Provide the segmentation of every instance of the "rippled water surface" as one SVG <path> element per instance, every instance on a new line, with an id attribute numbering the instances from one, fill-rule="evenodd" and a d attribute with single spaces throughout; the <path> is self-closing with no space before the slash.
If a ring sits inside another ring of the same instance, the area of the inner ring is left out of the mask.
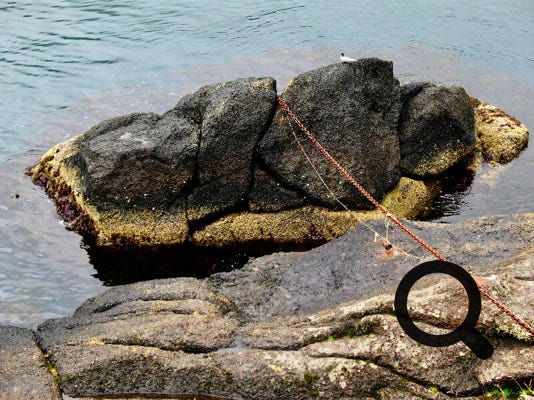
<path id="1" fill-rule="evenodd" d="M 127 1 L 19 1 L 0 2 L 0 321 L 30 327 L 47 318 L 68 314 L 86 298 L 105 289 L 77 235 L 65 229 L 45 195 L 22 175 L 24 168 L 34 163 L 49 146 L 84 130 L 106 118 L 134 111 L 164 111 L 174 105 L 180 97 L 204 84 L 247 76 L 274 76 L 280 91 L 293 75 L 336 61 L 341 50 L 353 57 L 375 56 L 395 61 L 395 75 L 402 81 L 426 80 L 463 86 L 473 95 L 503 108 L 532 128 L 534 124 L 532 100 L 534 93 L 534 5 L 532 1 L 374 1 L 305 2 L 301 1 L 253 2 L 191 1 L 176 2 L 155 0 L 149 2 Z M 443 203 L 445 222 L 488 213 L 534 212 L 533 196 L 534 192 L 534 152 L 531 147 L 510 165 L 494 168 L 482 167 L 468 191 L 449 195 Z"/>

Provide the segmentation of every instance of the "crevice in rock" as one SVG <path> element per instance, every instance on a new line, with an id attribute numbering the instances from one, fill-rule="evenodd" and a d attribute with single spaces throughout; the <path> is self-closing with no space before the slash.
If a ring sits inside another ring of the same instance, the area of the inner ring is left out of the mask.
<path id="1" fill-rule="evenodd" d="M 215 222 L 225 216 L 229 214 L 244 212 L 248 210 L 248 203 L 243 196 L 243 199 L 232 206 L 228 206 L 228 207 L 215 212 L 213 212 L 208 215 L 197 220 L 193 221 L 188 217 L 188 223 L 190 232 L 188 241 L 190 241 L 193 234 L 197 231 L 201 230 L 210 224 Z M 189 201 L 187 207 L 185 208 L 189 209 Z"/>
<path id="2" fill-rule="evenodd" d="M 497 380 L 492 381 L 475 389 L 458 392 L 449 392 L 443 391 L 443 393 L 451 395 L 462 398 L 464 397 L 481 396 L 485 394 L 494 390 L 502 391 L 502 388 L 506 388 L 513 392 L 510 396 L 505 398 L 516 398 L 517 394 L 518 393 L 526 388 L 532 388 L 534 383 L 533 377 L 523 377 L 525 378 L 515 379 L 505 378 Z"/>
<path id="3" fill-rule="evenodd" d="M 254 161 L 258 167 L 280 185 L 281 188 L 294 192 L 301 197 L 306 200 L 308 205 L 315 206 L 324 207 L 330 209 L 334 211 L 338 211 L 342 210 L 341 206 L 333 206 L 330 203 L 321 201 L 321 200 L 314 197 L 310 197 L 304 190 L 298 187 L 293 185 L 285 179 L 265 162 L 259 153 L 256 153 Z"/>
<path id="4" fill-rule="evenodd" d="M 200 395 L 196 394 L 177 393 L 179 394 L 167 393 L 139 393 L 130 392 L 126 393 L 118 393 L 105 395 L 101 394 L 88 394 L 81 396 L 76 396 L 76 398 L 89 399 L 87 400 L 100 399 L 117 399 L 121 400 L 128 399 L 159 399 L 182 400 L 234 400 L 233 398 L 220 396 L 220 395 L 215 396 L 203 394 Z"/>
<path id="5" fill-rule="evenodd" d="M 62 382 L 61 377 L 55 367 L 55 364 L 51 356 L 42 345 L 35 331 L 33 332 L 34 343 L 41 353 L 44 360 L 46 369 L 48 373 L 52 376 L 52 379 L 55 384 L 60 398 L 62 398 Z"/>
<path id="6" fill-rule="evenodd" d="M 120 320 L 127 319 L 133 316 L 138 316 L 147 317 L 166 314 L 183 315 L 194 315 L 193 311 L 178 310 L 168 309 L 162 310 L 156 309 L 152 311 L 147 310 L 137 311 L 124 311 L 113 315 L 114 321 Z M 103 313 L 111 310 L 117 306 L 117 305 L 108 308 L 104 307 L 101 309 L 94 310 L 94 313 L 97 314 Z M 209 315 L 200 313 L 197 315 L 205 316 Z M 161 302 L 165 300 L 157 300 Z M 106 320 L 101 322 L 107 322 Z M 224 311 L 222 314 L 225 315 Z M 145 300 L 148 302 L 150 300 Z"/>
<path id="7" fill-rule="evenodd" d="M 203 133 L 202 130 L 202 124 L 201 122 L 197 124 L 198 128 L 197 148 L 195 156 L 193 171 L 191 182 L 191 186 L 190 190 L 186 193 L 183 194 L 185 195 L 189 194 L 195 187 L 199 186 L 200 182 L 199 176 L 200 172 L 200 165 L 199 160 L 202 142 Z M 186 216 L 188 211 L 188 207 L 186 207 Z M 187 215 L 187 219 L 189 222 L 189 218 Z"/>
<path id="8" fill-rule="evenodd" d="M 249 200 L 250 191 L 253 186 L 254 182 L 254 170 L 256 165 L 260 165 L 261 157 L 259 153 L 259 149 L 261 142 L 273 123 L 274 117 L 279 108 L 276 96 L 271 110 L 271 112 L 264 127 L 262 129 L 257 141 L 254 146 L 251 157 L 250 171 L 252 178 L 248 188 L 246 199 Z M 276 80 L 275 82 L 275 91 L 276 89 Z"/>
<path id="9" fill-rule="evenodd" d="M 180 352 L 190 354 L 204 354 L 213 352 L 219 350 L 219 347 L 199 346 L 183 344 L 177 344 L 173 347 L 162 345 L 156 345 L 151 343 L 147 340 L 135 340 L 131 341 L 115 340 L 110 340 L 100 339 L 101 343 L 97 344 L 102 346 L 109 345 L 118 346 L 133 347 L 137 347 L 167 351 L 172 352 Z M 77 344 L 80 346 L 88 344 L 82 342 Z"/>
<path id="10" fill-rule="evenodd" d="M 392 366 L 383 363 L 376 359 L 361 357 L 336 354 L 324 355 L 316 356 L 310 355 L 309 357 L 316 359 L 340 358 L 366 362 L 367 364 L 371 364 L 377 367 L 383 368 L 392 374 L 398 377 L 403 381 L 412 383 L 424 387 L 435 386 L 439 392 L 449 395 L 454 394 L 455 397 L 468 397 L 477 394 L 481 394 L 485 392 L 480 390 L 461 392 L 453 392 L 452 388 L 444 387 L 435 383 L 435 382 L 423 380 L 412 376 L 402 374 Z M 379 390 L 384 388 L 380 388 L 372 393 L 376 395 Z"/>

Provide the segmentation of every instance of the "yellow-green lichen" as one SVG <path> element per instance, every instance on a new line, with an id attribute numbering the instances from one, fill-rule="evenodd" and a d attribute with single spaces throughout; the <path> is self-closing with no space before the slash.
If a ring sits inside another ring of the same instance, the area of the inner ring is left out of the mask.
<path id="1" fill-rule="evenodd" d="M 74 229 L 94 235 L 97 244 L 101 246 L 122 246 L 127 245 L 146 246 L 170 245 L 183 243 L 188 236 L 189 232 L 185 211 L 165 212 L 158 210 L 119 210 L 112 212 L 102 212 L 84 198 L 81 184 L 82 180 L 80 171 L 64 160 L 78 152 L 78 144 L 84 135 L 79 135 L 66 142 L 52 147 L 30 171 L 31 176 L 33 181 L 44 185 L 47 192 L 55 201 L 59 214 L 72 213 L 78 214 L 75 219 L 69 221 Z M 70 211 L 65 210 L 70 207 Z"/>
<path id="2" fill-rule="evenodd" d="M 478 144 L 480 150 L 484 153 L 485 157 L 488 161 L 503 163 L 509 162 L 516 157 L 527 145 L 529 137 L 528 129 L 519 121 L 498 108 L 488 104 L 482 103 L 475 108 L 475 130 L 479 141 Z"/>
<path id="3" fill-rule="evenodd" d="M 273 213 L 261 213 L 243 212 L 227 215 L 199 230 L 192 234 L 192 240 L 196 245 L 211 247 L 222 247 L 230 245 L 251 243 L 260 241 L 278 244 L 302 244 L 330 240 L 340 236 L 355 226 L 361 221 L 384 218 L 383 214 L 378 210 L 362 211 L 333 211 L 323 207 L 309 206 Z M 409 218 L 423 213 L 437 193 L 439 187 L 438 183 L 430 184 L 408 178 L 402 177 L 396 187 L 384 197 L 381 203 L 399 218 Z"/>

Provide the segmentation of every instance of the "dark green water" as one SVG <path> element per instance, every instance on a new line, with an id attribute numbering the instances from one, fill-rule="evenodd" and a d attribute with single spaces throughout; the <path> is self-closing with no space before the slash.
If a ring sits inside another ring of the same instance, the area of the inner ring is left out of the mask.
<path id="1" fill-rule="evenodd" d="M 352 57 L 375 56 L 395 61 L 395 74 L 402 81 L 426 80 L 464 86 L 469 93 L 503 108 L 532 128 L 534 124 L 532 101 L 534 93 L 534 5 L 533 1 L 424 1 L 250 2 L 197 1 L 193 2 L 149 1 L 44 1 L 0 1 L 0 322 L 31 326 L 47 318 L 68 314 L 86 298 L 104 290 L 103 283 L 95 275 L 112 283 L 94 268 L 77 235 L 66 230 L 41 190 L 31 185 L 22 172 L 51 145 L 83 131 L 104 119 L 133 111 L 164 111 L 174 105 L 180 97 L 204 84 L 247 76 L 274 76 L 278 81 L 279 92 L 293 75 L 336 61 L 341 50 Z M 531 147 L 510 165 L 497 168 L 483 168 L 468 188 L 461 187 L 441 203 L 441 220 L 450 221 L 491 213 L 534 212 L 534 152 Z"/>

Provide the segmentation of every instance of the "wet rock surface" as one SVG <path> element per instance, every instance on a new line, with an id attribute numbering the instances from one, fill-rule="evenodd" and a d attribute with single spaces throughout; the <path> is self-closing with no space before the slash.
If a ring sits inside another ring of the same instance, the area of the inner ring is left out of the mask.
<path id="1" fill-rule="evenodd" d="M 52 374 L 48 371 L 45 358 L 36 343 L 35 334 L 33 330 L 9 326 L 0 326 L 0 399 L 5 400 L 19 399 L 36 400 L 60 400 L 61 396 L 57 385 Z"/>
<path id="2" fill-rule="evenodd" d="M 400 110 L 400 85 L 393 75 L 393 63 L 376 59 L 365 59 L 355 62 L 335 64 L 304 73 L 294 78 L 284 90 L 281 96 L 297 116 L 325 147 L 333 152 L 335 158 L 375 197 L 379 200 L 395 185 L 400 177 L 397 126 Z M 312 199 L 331 206 L 338 205 L 328 195 L 296 144 L 286 114 L 282 109 L 278 109 L 271 125 L 260 145 L 259 151 L 262 161 L 286 184 L 298 189 Z M 332 182 L 332 189 L 340 199 L 352 208 L 368 209 L 372 206 L 356 189 L 340 177 L 338 173 L 300 132 L 296 125 L 292 122 L 293 127 L 299 135 L 308 154 L 320 173 L 328 182 Z"/>
<path id="3" fill-rule="evenodd" d="M 508 162 L 517 157 L 522 150 L 528 145 L 529 133 L 525 125 L 499 108 L 485 103 L 478 103 L 475 108 L 476 130 L 479 140 L 479 144 L 486 160 L 491 162 L 504 163 Z"/>
<path id="4" fill-rule="evenodd" d="M 272 78 L 246 78 L 207 86 L 182 98 L 174 108 L 162 115 L 139 113 L 111 119 L 72 139 L 51 148 L 29 173 L 55 202 L 59 214 L 93 246 L 115 250 L 170 247 L 186 243 L 219 248 L 226 246 L 277 246 L 281 244 L 318 244 L 344 233 L 355 225 L 330 214 L 343 209 L 324 186 L 295 141 L 286 115 L 276 104 L 276 81 Z M 511 132 L 495 137 L 484 124 L 494 117 L 473 119 L 473 106 L 463 89 L 441 87 L 426 82 L 401 86 L 394 76 L 391 62 L 371 58 L 325 66 L 295 77 L 280 95 L 306 126 L 345 168 L 378 200 L 396 197 L 399 202 L 396 213 L 401 219 L 421 215 L 437 195 L 442 174 L 475 150 L 474 125 L 478 123 L 479 148 L 488 158 L 510 161 L 526 144 L 529 132 Z M 334 193 L 353 210 L 369 210 L 372 205 L 324 159 L 293 123 L 294 128 L 308 156 Z M 504 114 L 498 121 L 500 127 L 515 123 L 513 118 Z M 299 222 L 297 229 L 284 228 L 286 220 Z M 413 191 L 399 197 L 399 191 Z M 229 222 L 232 232 L 224 228 Z"/>
<path id="5" fill-rule="evenodd" d="M 441 174 L 473 151 L 476 140 L 474 128 L 474 116 L 469 97 L 463 88 L 457 87 L 442 87 L 427 83 L 415 83 L 403 87 L 403 108 L 399 121 L 399 135 L 401 158 L 400 164 L 404 174 L 422 177 Z"/>
<path id="6" fill-rule="evenodd" d="M 309 252 L 270 255 L 253 260 L 241 270 L 218 274 L 204 280 L 185 278 L 152 281 L 113 288 L 83 304 L 72 317 L 50 320 L 39 326 L 37 333 L 39 344 L 50 356 L 62 378 L 65 393 L 70 396 L 106 395 L 132 393 L 186 393 L 248 399 L 310 399 L 314 398 L 377 399 L 409 398 L 444 399 L 453 394 L 460 397 L 481 396 L 489 386 L 515 381 L 526 382 L 534 373 L 534 341 L 484 298 L 478 328 L 496 348 L 493 358 L 480 361 L 462 342 L 446 348 L 431 348 L 412 341 L 400 328 L 393 313 L 393 293 L 404 273 L 428 257 L 399 232 L 389 229 L 390 241 L 411 254 L 387 253 L 369 230 L 361 225 L 342 237 Z M 530 323 L 534 323 L 533 274 L 534 214 L 508 216 L 490 216 L 455 224 L 409 223 L 410 227 L 453 261 L 469 270 L 489 292 Z M 438 333 L 456 326 L 463 320 L 466 300 L 462 289 L 436 275 L 410 292 L 410 306 L 425 331 Z M 385 230 L 382 221 L 370 225 L 377 230 Z M 428 390 L 429 384 L 437 388 L 437 394 Z"/>

